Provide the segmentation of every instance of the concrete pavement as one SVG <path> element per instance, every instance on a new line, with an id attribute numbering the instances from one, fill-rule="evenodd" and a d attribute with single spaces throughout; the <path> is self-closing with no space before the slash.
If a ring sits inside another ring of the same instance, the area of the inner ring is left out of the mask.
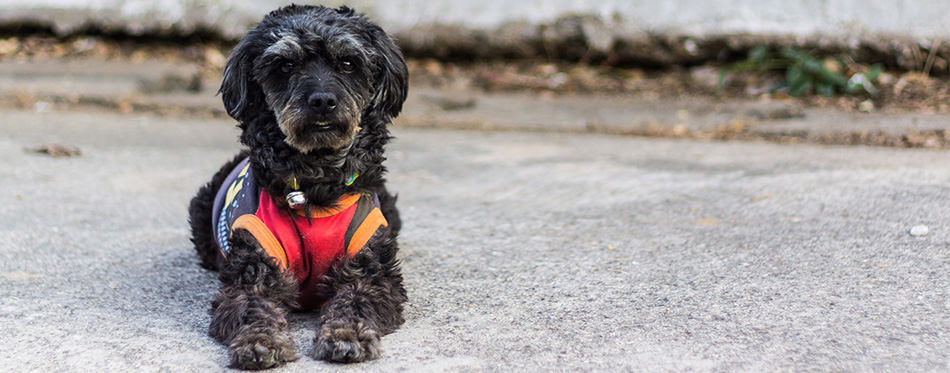
<path id="1" fill-rule="evenodd" d="M 942 371 L 950 369 L 950 153 L 929 150 L 646 139 L 586 134 L 460 131 L 397 127 L 389 155 L 391 188 L 398 193 L 404 221 L 401 256 L 410 297 L 405 327 L 383 339 L 383 356 L 378 361 L 343 367 L 303 358 L 277 371 L 773 371 Z M 232 121 L 113 114 L 96 111 L 0 111 L 0 330 L 3 367 L 17 371 L 220 371 L 226 368 L 225 349 L 206 336 L 208 302 L 216 288 L 214 274 L 200 269 L 188 241 L 186 207 L 191 194 L 238 148 Z M 78 146 L 83 155 L 64 159 L 24 152 L 23 148 L 53 142 Z M 309 351 L 313 317 L 293 315 L 294 333 L 303 356 Z M 925 236 L 908 234 L 917 224 L 929 227 Z"/>

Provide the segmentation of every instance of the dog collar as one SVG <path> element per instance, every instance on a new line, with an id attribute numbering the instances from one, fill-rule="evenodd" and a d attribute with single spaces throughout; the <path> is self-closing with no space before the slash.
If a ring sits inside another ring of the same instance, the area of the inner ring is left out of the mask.
<path id="1" fill-rule="evenodd" d="M 307 202 L 306 196 L 303 192 L 299 191 L 300 187 L 295 173 L 286 183 L 293 191 L 289 193 L 285 196 L 285 199 L 291 209 L 298 209 L 304 206 Z M 344 183 L 347 186 L 352 185 L 359 176 L 359 172 L 353 171 L 347 173 Z"/>

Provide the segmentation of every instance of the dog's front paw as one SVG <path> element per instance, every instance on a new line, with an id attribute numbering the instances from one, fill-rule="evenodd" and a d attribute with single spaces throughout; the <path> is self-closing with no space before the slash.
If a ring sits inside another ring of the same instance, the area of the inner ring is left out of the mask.
<path id="1" fill-rule="evenodd" d="M 375 329 L 358 320 L 330 320 L 320 327 L 314 340 L 314 357 L 323 360 L 342 363 L 354 363 L 379 358 L 379 346 L 380 336 Z"/>
<path id="2" fill-rule="evenodd" d="M 256 328 L 246 333 L 243 333 L 230 344 L 229 349 L 232 366 L 241 369 L 257 370 L 277 367 L 298 359 L 291 336 L 286 333 L 269 333 L 263 328 Z"/>

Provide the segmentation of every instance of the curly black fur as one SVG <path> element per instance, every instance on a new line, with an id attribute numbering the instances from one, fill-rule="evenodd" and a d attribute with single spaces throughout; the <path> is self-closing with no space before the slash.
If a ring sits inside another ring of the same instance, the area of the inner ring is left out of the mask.
<path id="1" fill-rule="evenodd" d="M 377 232 L 363 250 L 350 259 L 337 259 L 316 292 L 328 302 L 320 309 L 313 351 L 315 358 L 339 362 L 357 362 L 379 357 L 379 337 L 392 332 L 403 323 L 402 305 L 407 299 L 398 263 L 396 237 L 401 224 L 394 198 L 385 187 L 384 147 L 391 138 L 387 126 L 399 114 L 407 93 L 408 75 L 403 57 L 388 35 L 364 16 L 344 7 L 338 9 L 292 5 L 272 12 L 237 45 L 228 60 L 220 90 L 227 112 L 239 122 L 240 140 L 247 149 L 223 166 L 191 201 L 190 216 L 193 240 L 203 268 L 220 270 L 221 289 L 212 302 L 210 335 L 228 347 L 233 366 L 248 369 L 272 368 L 297 359 L 286 317 L 288 311 L 295 309 L 298 286 L 247 231 L 237 230 L 231 236 L 232 251 L 225 260 L 213 238 L 211 221 L 214 198 L 228 174 L 244 157 L 249 157 L 257 184 L 276 197 L 291 192 L 286 180 L 295 176 L 307 198 L 306 210 L 331 206 L 344 194 L 374 192 L 380 196 L 381 209 L 389 224 Z M 345 185 L 346 175 L 355 172 L 360 175 L 352 185 Z"/>

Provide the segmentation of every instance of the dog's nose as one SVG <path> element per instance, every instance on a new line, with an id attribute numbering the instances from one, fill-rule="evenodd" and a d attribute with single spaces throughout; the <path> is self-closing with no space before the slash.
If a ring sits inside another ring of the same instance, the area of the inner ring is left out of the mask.
<path id="1" fill-rule="evenodd" d="M 318 92 L 312 94 L 308 99 L 308 104 L 319 114 L 329 114 L 337 107 L 337 97 L 333 93 L 327 92 Z"/>

